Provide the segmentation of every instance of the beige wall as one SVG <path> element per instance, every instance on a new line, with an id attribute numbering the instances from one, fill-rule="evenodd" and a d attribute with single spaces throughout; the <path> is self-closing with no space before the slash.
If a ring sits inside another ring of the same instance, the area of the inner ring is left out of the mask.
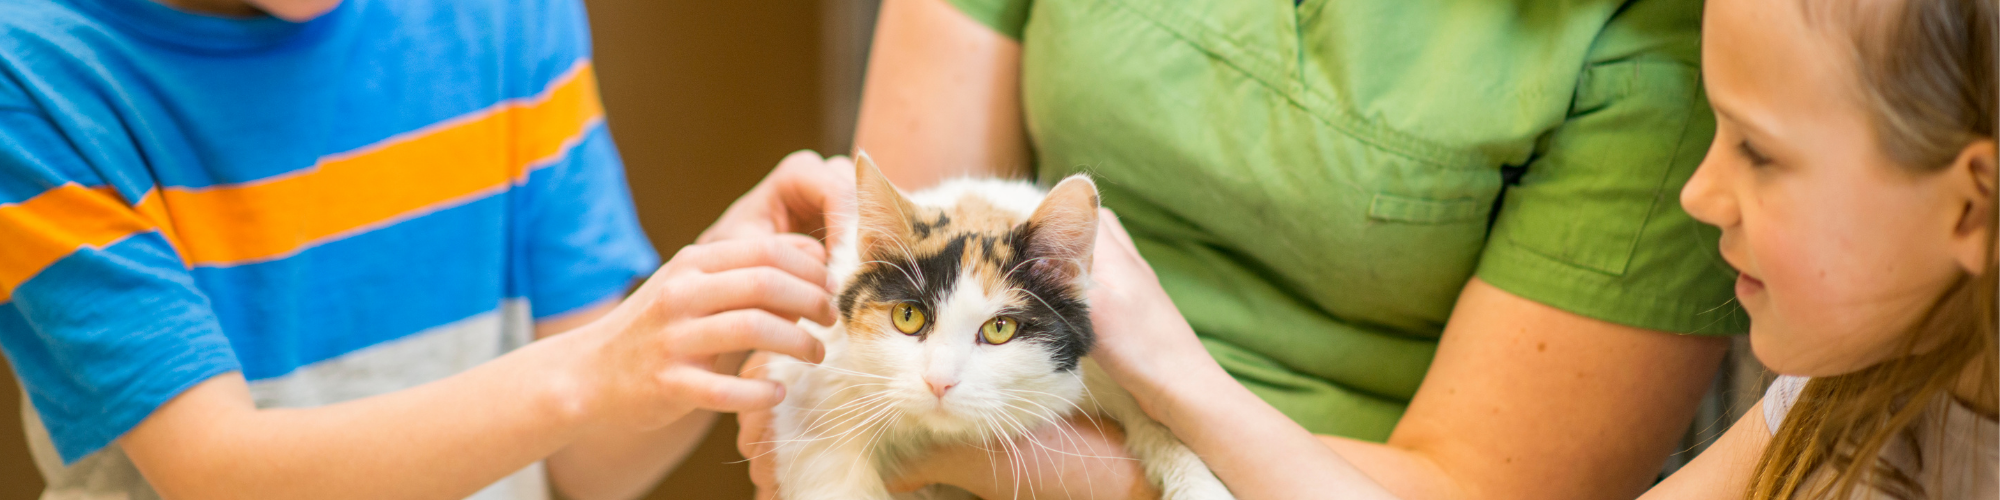
<path id="1" fill-rule="evenodd" d="M 630 183 L 644 226 L 663 256 L 688 243 L 737 195 L 751 187 L 772 164 L 789 151 L 845 142 L 827 131 L 827 122 L 843 120 L 821 113 L 828 95 L 821 82 L 822 40 L 820 2 L 712 2 L 685 0 L 587 0 L 595 32 L 597 67 L 612 130 L 627 163 Z M 702 499 L 744 499 L 751 495 L 743 464 L 728 464 L 740 459 L 733 446 L 734 418 L 723 418 L 706 443 L 649 498 Z M 0 500 L 34 498 L 42 484 L 29 461 L 19 428 L 18 391 L 10 375 L 0 379 Z"/>

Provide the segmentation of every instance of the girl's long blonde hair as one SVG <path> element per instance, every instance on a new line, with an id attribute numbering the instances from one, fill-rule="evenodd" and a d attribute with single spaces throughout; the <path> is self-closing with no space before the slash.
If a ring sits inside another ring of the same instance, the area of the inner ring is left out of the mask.
<path id="1" fill-rule="evenodd" d="M 1903 500 L 1929 497 L 1912 472 L 1884 464 L 1879 454 L 1892 442 L 1916 443 L 1912 425 L 1957 384 L 1966 369 L 1980 371 L 1982 407 L 1993 408 L 1997 388 L 1996 330 L 2000 328 L 1994 248 L 1989 247 L 1985 273 L 1961 276 L 1900 343 L 1903 355 L 1852 374 L 1815 378 L 1809 381 L 1758 462 L 1748 496 L 1755 500 L 1847 499 L 1865 487 Z M 1994 82 L 2000 63 L 1995 57 L 1996 0 L 1901 0 L 1851 8 L 1869 10 L 1865 15 L 1844 16 L 1853 45 L 1862 96 L 1872 112 L 1880 142 L 1892 159 L 1917 173 L 1935 172 L 1951 166 L 1964 148 L 1975 141 L 1995 138 L 1995 116 L 2000 107 L 2000 90 Z M 1804 0 L 1807 11 L 1823 7 L 1824 0 Z M 2000 216 L 1988 216 L 1988 230 L 1993 231 Z M 1824 469 L 1825 479 L 1813 479 Z"/>

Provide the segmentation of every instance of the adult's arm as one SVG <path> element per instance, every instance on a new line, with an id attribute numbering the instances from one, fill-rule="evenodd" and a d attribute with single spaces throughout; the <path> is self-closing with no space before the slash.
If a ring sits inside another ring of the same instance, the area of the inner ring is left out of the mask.
<path id="1" fill-rule="evenodd" d="M 1463 290 L 1426 379 L 1388 442 L 1380 444 L 1311 434 L 1241 386 L 1210 358 L 1113 219 L 1105 216 L 1094 265 L 1093 315 L 1100 337 L 1099 362 L 1140 400 L 1145 409 L 1197 452 L 1240 499 L 1316 498 L 1496 499 L 1630 498 L 1645 490 L 1687 423 L 1726 347 L 1725 339 L 1673 335 L 1597 321 L 1527 300 L 1474 279 Z M 994 483 L 953 471 L 1004 458 L 959 449 L 926 469 L 941 471 L 936 480 L 968 487 L 985 497 L 1007 497 L 1017 486 L 1060 497 L 1060 488 L 1037 476 L 1066 473 L 1077 461 L 1037 459 L 1034 465 L 1013 467 L 1030 476 L 1023 481 Z M 1061 452 L 1105 453 L 1108 440 L 1088 427 L 1078 427 L 1081 441 L 1041 440 Z M 1129 467 L 1131 462 L 1106 461 L 1092 467 Z M 1130 477 L 1130 470 L 1096 477 Z"/>
<path id="2" fill-rule="evenodd" d="M 919 189 L 955 176 L 1026 177 L 1033 171 L 1020 97 L 1020 44 L 963 14 L 943 0 L 885 0 L 881 6 L 867 70 L 855 140 L 857 150 L 867 152 L 887 177 L 903 190 Z"/>
<path id="3" fill-rule="evenodd" d="M 1403 497 L 1500 499 L 1629 498 L 1647 489 L 1677 442 L 1729 345 L 1725 338 L 1678 335 L 1629 327 L 1588 318 L 1528 300 L 1474 279 L 1463 290 L 1426 379 L 1386 445 L 1322 436 L 1328 445 Z"/>
<path id="4" fill-rule="evenodd" d="M 819 345 L 792 323 L 802 317 L 831 321 L 824 287 L 823 255 L 814 241 L 793 237 L 729 242 L 686 248 L 620 305 L 571 332 L 531 344 L 466 372 L 407 390 L 323 407 L 300 409 L 257 409 L 242 377 L 234 372 L 204 381 L 162 405 L 117 441 L 150 483 L 166 498 L 459 498 L 584 438 L 617 434 L 642 435 L 680 421 L 697 409 L 729 411 L 768 407 L 782 398 L 782 389 L 769 382 L 739 380 L 711 371 L 718 354 L 764 348 L 817 360 Z"/>

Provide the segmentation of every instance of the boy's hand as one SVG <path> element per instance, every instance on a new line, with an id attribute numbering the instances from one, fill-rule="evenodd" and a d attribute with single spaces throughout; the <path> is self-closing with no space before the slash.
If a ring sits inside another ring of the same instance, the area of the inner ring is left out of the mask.
<path id="1" fill-rule="evenodd" d="M 637 429 L 654 429 L 672 422 L 696 409 L 730 412 L 768 408 L 783 400 L 783 388 L 771 381 L 742 379 L 716 372 L 734 367 L 716 367 L 718 355 L 765 349 L 816 362 L 823 358 L 823 346 L 795 323 L 800 317 L 824 324 L 833 323 L 833 312 L 826 284 L 824 248 L 814 239 L 799 235 L 777 235 L 689 246 L 679 252 L 632 295 L 603 318 L 581 329 L 578 341 L 586 354 L 573 357 L 581 396 L 576 408 L 592 423 Z"/>
<path id="2" fill-rule="evenodd" d="M 742 238 L 763 237 L 784 233 L 799 233 L 831 239 L 839 237 L 839 232 L 829 230 L 826 214 L 840 212 L 843 207 L 852 207 L 855 187 L 854 165 L 848 158 L 837 156 L 823 159 L 813 151 L 800 151 L 788 155 L 757 186 L 733 203 L 725 213 L 698 238 L 698 243 L 709 243 Z"/>

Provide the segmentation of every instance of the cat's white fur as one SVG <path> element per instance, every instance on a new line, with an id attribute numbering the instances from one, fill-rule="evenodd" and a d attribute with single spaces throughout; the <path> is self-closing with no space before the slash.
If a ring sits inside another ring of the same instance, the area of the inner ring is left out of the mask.
<path id="1" fill-rule="evenodd" d="M 836 500 L 970 497 L 954 489 L 933 486 L 912 494 L 892 495 L 883 483 L 903 463 L 936 446 L 965 442 L 1007 451 L 1020 458 L 1057 456 L 1025 433 L 1045 425 L 1068 425 L 1061 420 L 1080 411 L 1121 422 L 1127 435 L 1125 446 L 1166 500 L 1210 500 L 1234 498 L 1194 452 L 1142 412 L 1133 399 L 1085 356 L 1075 372 L 1057 371 L 1050 356 L 1030 341 L 988 345 L 973 340 L 982 324 L 999 312 L 1003 302 L 976 286 L 959 286 L 936 307 L 933 332 L 924 340 L 908 335 L 857 345 L 850 343 L 843 322 L 827 327 L 802 322 L 826 347 L 825 363 L 814 365 L 782 357 L 773 362 L 767 376 L 788 386 L 787 400 L 775 409 L 774 429 L 781 495 L 788 500 Z M 960 179 L 907 196 L 918 206 L 945 207 L 975 195 L 1026 220 L 1046 194 L 1027 182 Z M 849 222 L 844 245 L 830 250 L 830 271 L 838 291 L 859 269 L 853 226 Z M 934 395 L 923 378 L 928 371 L 955 372 L 960 381 L 941 398 Z"/>

